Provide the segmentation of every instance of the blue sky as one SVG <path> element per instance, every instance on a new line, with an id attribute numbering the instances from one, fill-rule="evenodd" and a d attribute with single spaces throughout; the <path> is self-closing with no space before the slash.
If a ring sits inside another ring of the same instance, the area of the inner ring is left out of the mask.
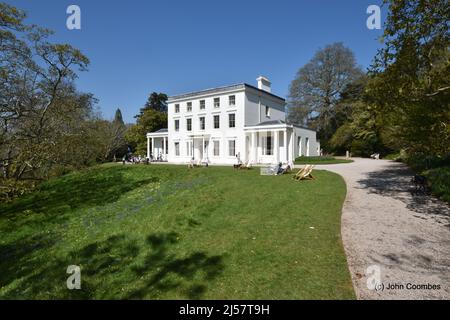
<path id="1" fill-rule="evenodd" d="M 265 75 L 271 80 L 273 93 L 283 96 L 287 95 L 289 85 L 299 68 L 308 62 L 319 48 L 334 42 L 342 42 L 353 50 L 360 65 L 364 68 L 368 67 L 381 43 L 377 40 L 382 30 L 369 30 L 366 26 L 366 8 L 372 4 L 381 4 L 381 0 L 291 0 L 268 1 L 264 0 L 194 0 L 174 1 L 130 0 L 126 1 L 86 0 L 2 0 L 28 12 L 27 22 L 50 28 L 56 32 L 51 41 L 68 43 L 80 49 L 91 61 L 88 73 L 81 73 L 76 85 L 81 91 L 92 92 L 99 100 L 99 106 L 104 118 L 111 119 L 117 107 L 121 108 L 126 121 L 131 123 L 151 91 L 164 92 L 171 95 L 219 86 L 245 82 L 255 85 L 258 75 Z M 81 7 L 82 29 L 69 31 L 66 27 L 66 9 L 71 3 Z"/>

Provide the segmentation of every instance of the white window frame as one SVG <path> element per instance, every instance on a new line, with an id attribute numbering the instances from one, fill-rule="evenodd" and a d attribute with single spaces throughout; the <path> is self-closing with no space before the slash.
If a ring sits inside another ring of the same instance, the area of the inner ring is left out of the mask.
<path id="1" fill-rule="evenodd" d="M 178 157 L 180 156 L 180 143 L 178 142 L 174 142 L 175 156 Z"/>
<path id="2" fill-rule="evenodd" d="M 220 97 L 216 97 L 218 98 L 214 98 L 214 108 L 220 108 Z"/>
<path id="3" fill-rule="evenodd" d="M 269 106 L 265 106 L 265 114 L 267 118 L 270 118 L 271 116 L 271 108 Z"/>
<path id="4" fill-rule="evenodd" d="M 216 129 L 220 129 L 220 115 L 213 115 L 213 128 Z M 216 127 L 216 117 L 218 117 L 218 127 Z"/>
<path id="5" fill-rule="evenodd" d="M 174 126 L 175 132 L 179 132 L 180 130 L 180 121 L 179 119 L 175 119 L 174 122 Z M 178 127 L 177 129 L 177 125 L 178 123 Z"/>
<path id="6" fill-rule="evenodd" d="M 236 97 L 235 95 L 231 95 L 227 98 L 229 98 L 229 106 L 235 106 L 236 104 Z"/>
<path id="7" fill-rule="evenodd" d="M 213 140 L 213 156 L 216 157 L 220 157 L 220 141 L 218 140 Z M 217 155 L 216 153 L 217 150 Z"/>
<path id="8" fill-rule="evenodd" d="M 199 109 L 201 110 L 205 110 L 206 108 L 206 100 L 200 100 L 199 103 Z"/>
<path id="9" fill-rule="evenodd" d="M 273 134 L 268 133 L 267 135 L 263 136 L 262 140 L 263 144 L 263 152 L 264 156 L 273 156 L 274 154 L 274 136 L 271 135 Z M 269 137 L 271 142 L 270 149 L 268 147 L 268 141 Z"/>
<path id="10" fill-rule="evenodd" d="M 191 132 L 192 132 L 192 118 L 187 118 L 186 121 L 186 131 Z M 190 121 L 190 125 L 189 127 L 189 123 Z"/>
<path id="11" fill-rule="evenodd" d="M 199 129 L 200 131 L 204 131 L 206 128 L 206 120 L 205 116 L 201 116 L 200 118 L 199 116 Z M 202 118 L 203 120 L 203 128 L 202 125 Z"/>
<path id="12" fill-rule="evenodd" d="M 188 113 L 192 112 L 193 108 L 192 107 L 192 102 L 187 102 L 187 106 L 186 104 L 187 108 L 186 109 Z"/>
<path id="13" fill-rule="evenodd" d="M 229 128 L 236 128 L 236 114 L 234 113 L 229 113 L 228 116 L 228 124 Z M 231 126 L 231 116 L 233 116 L 234 117 L 233 122 L 233 126 Z"/>
<path id="14" fill-rule="evenodd" d="M 231 157 L 236 157 L 237 153 L 236 155 L 236 141 L 235 139 L 231 139 L 229 140 L 228 141 L 228 156 Z M 233 154 L 231 154 L 231 146 L 232 142 L 234 144 L 233 147 Z"/>
<path id="15" fill-rule="evenodd" d="M 180 113 L 180 104 L 175 104 L 175 113 L 178 113 L 176 114 Z"/>

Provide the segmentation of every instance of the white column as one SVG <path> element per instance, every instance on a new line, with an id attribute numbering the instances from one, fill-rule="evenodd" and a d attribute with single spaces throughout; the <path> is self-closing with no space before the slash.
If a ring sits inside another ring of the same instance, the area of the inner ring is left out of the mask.
<path id="1" fill-rule="evenodd" d="M 295 152 L 295 147 L 294 143 L 295 139 L 294 130 L 292 130 L 290 137 L 290 161 L 295 162 L 295 157 L 296 159 Z"/>
<path id="2" fill-rule="evenodd" d="M 151 148 L 151 153 L 154 159 L 155 159 L 155 140 L 152 136 L 151 141 L 152 139 Z"/>
<path id="3" fill-rule="evenodd" d="M 286 128 L 283 132 L 284 138 L 284 156 L 282 157 L 285 162 L 287 162 L 289 161 L 288 152 L 288 145 L 287 134 L 288 132 Z"/>
<path id="4" fill-rule="evenodd" d="M 147 137 L 147 158 L 150 159 L 150 152 L 151 154 L 150 145 L 150 139 L 151 138 Z"/>
<path id="5" fill-rule="evenodd" d="M 252 155 L 253 159 L 252 160 L 254 164 L 256 164 L 258 159 L 257 141 L 257 136 L 256 132 L 252 132 L 252 141 L 251 145 L 252 151 Z"/>
<path id="6" fill-rule="evenodd" d="M 280 162 L 279 161 L 279 131 L 274 131 L 272 132 L 273 136 L 273 141 L 274 139 L 273 146 L 273 153 L 275 160 L 276 163 Z"/>
<path id="7" fill-rule="evenodd" d="M 164 137 L 163 140 L 163 160 L 166 160 L 166 137 Z"/>
<path id="8" fill-rule="evenodd" d="M 203 161 L 205 158 L 205 139 L 203 135 L 202 137 L 202 158 L 204 159 L 200 159 Z"/>

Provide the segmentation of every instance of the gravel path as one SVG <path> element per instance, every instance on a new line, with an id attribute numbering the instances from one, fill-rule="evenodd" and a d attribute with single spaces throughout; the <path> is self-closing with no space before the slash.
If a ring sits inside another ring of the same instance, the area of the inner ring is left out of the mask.
<path id="1" fill-rule="evenodd" d="M 412 174 L 404 165 L 390 161 L 365 159 L 355 159 L 355 163 L 349 164 L 316 166 L 316 169 L 324 169 L 338 173 L 346 180 L 348 192 L 343 210 L 342 223 L 342 237 L 355 290 L 359 299 L 450 299 L 450 206 L 429 196 L 413 194 L 414 189 L 410 182 Z M 381 269 L 381 290 L 369 290 L 367 284 L 368 279 L 367 268 L 374 265 Z M 419 285 L 435 285 L 441 287 L 414 289 L 410 289 L 408 284 Z M 388 284 L 399 284 L 395 289 L 388 289 Z"/>

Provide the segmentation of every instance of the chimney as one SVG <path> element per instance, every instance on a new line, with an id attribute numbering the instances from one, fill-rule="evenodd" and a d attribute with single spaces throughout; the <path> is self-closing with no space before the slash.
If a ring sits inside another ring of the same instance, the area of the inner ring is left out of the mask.
<path id="1" fill-rule="evenodd" d="M 257 78 L 258 86 L 259 89 L 270 93 L 271 91 L 271 83 L 266 77 L 262 76 L 261 76 Z"/>

